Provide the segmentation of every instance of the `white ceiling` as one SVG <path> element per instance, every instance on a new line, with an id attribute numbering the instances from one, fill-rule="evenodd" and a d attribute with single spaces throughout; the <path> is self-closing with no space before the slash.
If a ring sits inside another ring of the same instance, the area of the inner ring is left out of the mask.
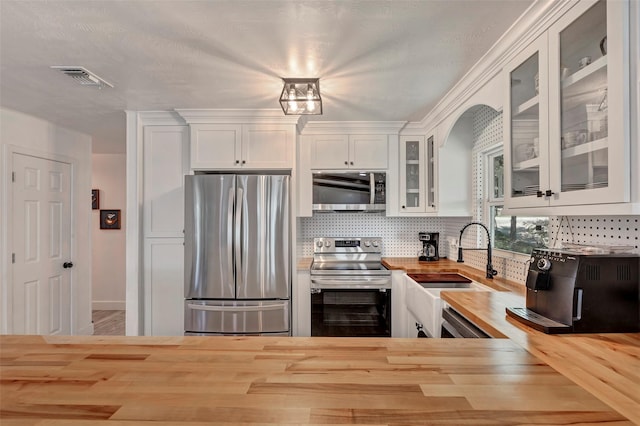
<path id="1" fill-rule="evenodd" d="M 171 110 L 178 108 L 279 108 L 278 98 L 282 87 L 281 77 L 320 77 L 324 114 L 310 120 L 349 121 L 420 121 L 534 0 L 327 0 L 305 1 L 283 0 L 108 0 L 0 0 L 0 104 L 91 135 L 94 141 L 94 152 L 109 153 L 125 152 L 124 110 Z M 82 65 L 116 86 L 99 90 L 75 84 L 72 79 L 48 67 L 52 65 Z"/>

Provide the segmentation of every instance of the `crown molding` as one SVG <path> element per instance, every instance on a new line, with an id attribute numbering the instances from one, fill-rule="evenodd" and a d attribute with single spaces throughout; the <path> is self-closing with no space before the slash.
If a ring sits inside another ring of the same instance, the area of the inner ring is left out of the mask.
<path id="1" fill-rule="evenodd" d="M 301 131 L 301 135 L 315 135 L 338 134 L 398 134 L 401 129 L 406 125 L 406 121 L 313 121 L 307 123 Z"/>
<path id="2" fill-rule="evenodd" d="M 404 130 L 427 132 L 439 124 L 466 102 L 480 89 L 493 78 L 502 72 L 503 67 L 519 52 L 541 35 L 558 19 L 571 8 L 577 4 L 579 0 L 538 0 L 529 7 L 482 57 L 455 85 L 421 121 L 408 123 Z"/>
<path id="3" fill-rule="evenodd" d="M 191 124 L 269 124 L 287 124 L 296 125 L 300 119 L 300 116 L 290 115 L 284 115 L 281 109 L 175 109 L 174 111 L 182 117 L 186 123 Z"/>
<path id="4" fill-rule="evenodd" d="M 173 111 L 136 111 L 138 121 L 139 125 L 184 125 L 186 124 L 184 120 L 180 115 Z"/>

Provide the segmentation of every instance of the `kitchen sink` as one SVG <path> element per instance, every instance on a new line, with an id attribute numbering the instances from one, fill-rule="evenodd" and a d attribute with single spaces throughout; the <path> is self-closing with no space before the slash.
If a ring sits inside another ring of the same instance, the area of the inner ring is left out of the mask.
<path id="1" fill-rule="evenodd" d="M 406 297 L 405 302 L 409 311 L 423 326 L 426 333 L 431 337 L 440 337 L 441 325 L 442 320 L 441 315 L 443 303 L 440 297 L 440 291 L 493 291 L 491 288 L 471 280 L 461 275 L 454 273 L 418 273 L 414 274 L 407 274 L 407 285 L 405 295 Z"/>

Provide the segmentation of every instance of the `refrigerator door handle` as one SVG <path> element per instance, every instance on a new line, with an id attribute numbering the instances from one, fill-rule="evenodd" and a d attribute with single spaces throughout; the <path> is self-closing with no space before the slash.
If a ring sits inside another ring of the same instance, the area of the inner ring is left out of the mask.
<path id="1" fill-rule="evenodd" d="M 186 305 L 191 309 L 196 310 L 212 311 L 223 312 L 253 312 L 264 311 L 281 310 L 287 306 L 287 302 L 279 304 L 274 304 L 259 306 L 261 305 L 251 306 L 224 306 L 208 305 L 190 304 Z"/>
<path id="2" fill-rule="evenodd" d="M 236 293 L 235 297 L 238 297 L 238 287 L 244 286 L 242 264 L 243 266 L 242 251 L 243 244 L 242 239 L 242 232 L 243 226 L 242 222 L 243 198 L 244 192 L 242 188 L 237 188 L 236 192 L 235 227 L 235 266 L 236 288 Z"/>
<path id="3" fill-rule="evenodd" d="M 231 274 L 231 276 L 235 278 L 235 274 L 233 272 L 233 209 L 234 205 L 233 201 L 234 189 L 230 187 L 229 191 L 227 219 L 227 238 L 228 270 Z"/>

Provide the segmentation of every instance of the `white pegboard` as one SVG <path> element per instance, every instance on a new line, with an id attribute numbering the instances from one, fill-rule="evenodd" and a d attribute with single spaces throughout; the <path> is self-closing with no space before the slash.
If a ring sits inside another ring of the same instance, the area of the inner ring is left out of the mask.
<path id="1" fill-rule="evenodd" d="M 300 225 L 298 233 L 298 243 L 302 248 L 302 256 L 311 256 L 313 252 L 313 238 L 318 237 L 381 237 L 383 242 L 383 256 L 403 257 L 408 256 L 417 256 L 418 251 L 422 246 L 418 238 L 418 232 L 440 232 L 439 254 L 447 243 L 443 242 L 446 218 L 432 217 L 409 217 L 405 218 L 387 217 L 382 214 L 370 213 L 319 213 L 310 218 L 300 218 Z"/>
<path id="2" fill-rule="evenodd" d="M 585 216 L 551 217 L 549 229 L 550 245 L 558 248 L 562 243 L 591 244 L 617 246 L 630 246 L 635 253 L 640 253 L 639 247 L 640 243 L 640 216 Z"/>
<path id="3" fill-rule="evenodd" d="M 483 216 L 483 203 L 485 182 L 484 177 L 482 159 L 482 155 L 478 155 L 491 147 L 502 142 L 503 138 L 502 117 L 502 113 L 486 106 L 480 106 L 475 109 L 472 119 L 473 146 L 472 150 L 473 166 L 472 175 L 473 179 L 472 194 L 475 194 L 472 205 L 475 220 L 485 223 Z"/>

